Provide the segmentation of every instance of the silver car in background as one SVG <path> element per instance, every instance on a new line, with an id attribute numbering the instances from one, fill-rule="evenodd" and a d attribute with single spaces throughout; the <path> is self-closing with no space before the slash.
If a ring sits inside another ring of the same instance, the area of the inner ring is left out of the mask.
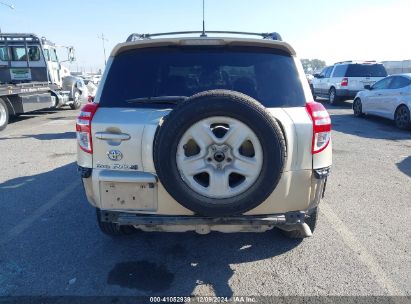
<path id="1" fill-rule="evenodd" d="M 411 126 L 411 120 L 410 116 L 411 108 L 411 73 L 388 76 L 371 86 L 363 86 L 366 90 L 358 92 L 353 103 L 353 111 L 355 116 L 362 116 L 365 114 L 369 114 L 384 117 L 395 121 L 396 126 L 401 129 L 409 129 Z"/>
<path id="2" fill-rule="evenodd" d="M 64 77 L 62 81 L 62 86 L 63 90 L 68 91 L 69 91 L 69 99 L 74 101 L 73 102 L 70 106 L 72 109 L 76 109 L 80 108 L 81 104 L 87 102 L 89 94 L 88 89 L 82 78 L 70 75 L 65 77 Z"/>

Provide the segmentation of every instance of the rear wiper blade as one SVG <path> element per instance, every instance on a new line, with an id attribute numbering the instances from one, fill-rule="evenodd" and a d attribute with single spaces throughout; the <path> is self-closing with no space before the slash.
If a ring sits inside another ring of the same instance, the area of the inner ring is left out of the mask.
<path id="1" fill-rule="evenodd" d="M 142 97 L 125 100 L 129 103 L 162 103 L 175 104 L 188 98 L 187 96 L 157 96 L 153 97 Z"/>

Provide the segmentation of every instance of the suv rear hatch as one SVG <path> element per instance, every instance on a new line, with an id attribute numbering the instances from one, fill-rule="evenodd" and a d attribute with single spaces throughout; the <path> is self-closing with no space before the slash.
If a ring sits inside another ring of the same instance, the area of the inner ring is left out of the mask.
<path id="1" fill-rule="evenodd" d="M 383 65 L 384 64 L 368 63 L 361 63 L 356 64 L 349 64 L 345 73 L 345 77 L 348 78 L 348 89 L 356 91 L 363 90 L 365 85 L 372 85 L 377 81 L 387 76 L 387 73 Z"/>
<path id="2" fill-rule="evenodd" d="M 108 60 L 107 71 L 95 100 L 99 105 L 92 122 L 93 167 L 114 170 L 136 170 L 148 172 L 154 172 L 152 157 L 152 144 L 156 129 L 162 117 L 175 107 L 175 102 L 180 102 L 185 97 L 203 91 L 215 89 L 227 89 L 241 92 L 253 97 L 264 105 L 280 123 L 287 141 L 288 159 L 284 170 L 305 170 L 312 169 L 312 156 L 310 148 L 312 144 L 312 121 L 306 109 L 307 92 L 310 88 L 305 88 L 302 83 L 305 79 L 293 55 L 281 48 L 224 45 L 212 46 L 172 46 L 133 48 L 127 47 Z M 121 159 L 114 159 L 115 155 L 109 155 L 113 149 L 121 151 Z"/>

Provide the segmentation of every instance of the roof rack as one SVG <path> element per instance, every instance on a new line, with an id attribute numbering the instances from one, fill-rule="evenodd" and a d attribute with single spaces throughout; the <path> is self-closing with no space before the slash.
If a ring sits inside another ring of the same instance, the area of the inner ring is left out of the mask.
<path id="1" fill-rule="evenodd" d="M 350 63 L 354 61 L 350 60 L 347 60 L 345 61 L 336 62 L 333 64 L 337 64 Z"/>
<path id="2" fill-rule="evenodd" d="M 360 64 L 373 63 L 377 63 L 377 61 L 375 60 L 347 60 L 349 61 L 344 61 L 333 63 L 336 64 L 342 64 L 347 63 Z"/>
<path id="3" fill-rule="evenodd" d="M 56 45 L 54 43 L 48 40 L 44 37 L 40 37 L 35 34 L 31 33 L 0 33 L 0 41 L 6 41 L 6 40 L 10 43 L 16 42 L 17 43 L 26 41 L 29 42 L 38 42 L 42 44 Z"/>
<path id="4" fill-rule="evenodd" d="M 0 33 L 0 39 L 19 40 L 25 40 L 23 39 L 30 40 L 28 39 L 35 40 L 40 40 L 38 36 L 34 34 L 28 33 Z"/>
<path id="5" fill-rule="evenodd" d="M 133 33 L 127 38 L 126 42 L 131 42 L 146 39 L 150 39 L 153 37 L 176 35 L 199 34 L 200 34 L 200 37 L 207 37 L 207 34 L 227 34 L 242 35 L 259 36 L 265 39 L 275 40 L 282 41 L 281 35 L 275 32 L 269 33 L 259 33 L 247 32 L 227 31 L 182 31 L 178 32 L 169 32 L 161 33 L 145 34 Z"/>

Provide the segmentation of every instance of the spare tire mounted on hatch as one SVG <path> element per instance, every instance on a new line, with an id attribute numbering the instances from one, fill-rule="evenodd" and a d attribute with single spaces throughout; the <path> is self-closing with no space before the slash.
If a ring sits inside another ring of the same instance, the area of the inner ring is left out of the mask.
<path id="1" fill-rule="evenodd" d="M 286 146 L 283 132 L 277 122 L 259 102 L 247 95 L 229 90 L 212 90 L 193 95 L 170 112 L 160 126 L 154 141 L 154 162 L 156 171 L 161 182 L 170 195 L 179 203 L 197 214 L 207 216 L 227 216 L 238 215 L 250 210 L 261 204 L 275 189 L 281 177 L 286 159 Z"/>

